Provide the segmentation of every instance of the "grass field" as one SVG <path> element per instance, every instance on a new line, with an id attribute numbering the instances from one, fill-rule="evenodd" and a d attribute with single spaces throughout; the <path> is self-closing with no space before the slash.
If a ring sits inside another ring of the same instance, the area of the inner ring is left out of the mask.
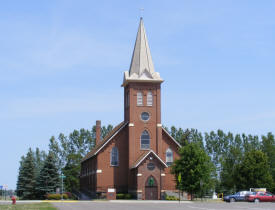
<path id="1" fill-rule="evenodd" d="M 12 204 L 8 205 L 0 205 L 0 210 L 56 210 L 58 209 L 54 207 L 49 203 L 36 203 L 34 204 L 22 204 L 10 205 Z"/>

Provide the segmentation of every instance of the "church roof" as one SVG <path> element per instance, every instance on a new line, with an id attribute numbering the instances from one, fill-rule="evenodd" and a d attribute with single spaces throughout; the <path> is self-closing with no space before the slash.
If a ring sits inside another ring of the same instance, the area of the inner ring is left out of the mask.
<path id="1" fill-rule="evenodd" d="M 94 147 L 82 160 L 81 162 L 82 162 L 94 156 L 95 155 L 110 141 L 129 123 L 127 122 L 122 122 L 116 126 L 109 134 Z"/>
<path id="2" fill-rule="evenodd" d="M 179 142 L 174 139 L 165 128 L 162 127 L 162 129 L 164 132 L 165 133 L 173 140 L 176 145 L 177 143 L 177 146 L 182 147 L 179 143 Z"/>
<path id="3" fill-rule="evenodd" d="M 139 82 L 163 82 L 158 72 L 155 72 L 155 71 L 151 55 L 147 38 L 143 21 L 141 17 L 134 49 L 131 62 L 129 71 L 124 72 L 124 77 L 123 86 L 128 85 L 126 84 L 130 81 Z"/>
<path id="4" fill-rule="evenodd" d="M 134 168 L 138 167 L 143 161 L 147 156 L 148 158 L 148 155 L 152 153 L 165 167 L 168 167 L 166 163 L 152 150 L 150 150 L 148 151 L 143 153 L 136 161 L 131 168 L 133 169 Z"/>

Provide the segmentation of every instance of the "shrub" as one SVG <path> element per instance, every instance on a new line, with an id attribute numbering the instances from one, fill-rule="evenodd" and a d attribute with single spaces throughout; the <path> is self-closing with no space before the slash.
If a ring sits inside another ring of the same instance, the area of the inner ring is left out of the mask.
<path id="1" fill-rule="evenodd" d="M 116 199 L 132 199 L 132 195 L 127 193 L 120 193 L 116 194 Z"/>
<path id="2" fill-rule="evenodd" d="M 121 193 L 117 194 L 116 195 L 116 199 L 124 199 L 125 198 L 125 194 Z"/>
<path id="3" fill-rule="evenodd" d="M 132 197 L 132 195 L 130 194 L 125 194 L 124 198 L 127 199 L 131 199 Z"/>
<path id="4" fill-rule="evenodd" d="M 180 199 L 175 196 L 166 196 L 166 200 L 178 200 Z"/>
<path id="5" fill-rule="evenodd" d="M 68 197 L 69 198 L 71 199 L 73 197 L 71 192 L 65 192 L 65 193 Z"/>
<path id="6" fill-rule="evenodd" d="M 46 199 L 51 200 L 61 200 L 61 194 L 47 194 L 46 197 Z M 63 199 L 68 199 L 68 195 L 67 194 L 63 194 Z"/>

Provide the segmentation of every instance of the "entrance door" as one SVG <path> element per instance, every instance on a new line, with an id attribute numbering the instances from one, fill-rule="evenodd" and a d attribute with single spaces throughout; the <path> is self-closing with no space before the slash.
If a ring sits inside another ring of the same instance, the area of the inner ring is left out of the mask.
<path id="1" fill-rule="evenodd" d="M 151 176 L 147 179 L 145 187 L 145 199 L 148 200 L 157 200 L 158 198 L 158 189 L 156 181 L 154 177 L 152 176 Z"/>
<path id="2" fill-rule="evenodd" d="M 153 187 L 146 186 L 145 189 L 145 200 L 157 200 L 158 198 L 158 190 L 157 186 L 153 186 Z"/>

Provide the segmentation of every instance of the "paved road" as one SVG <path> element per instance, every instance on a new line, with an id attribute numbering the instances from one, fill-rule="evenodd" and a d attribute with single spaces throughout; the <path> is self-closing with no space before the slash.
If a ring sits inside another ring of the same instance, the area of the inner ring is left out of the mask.
<path id="1" fill-rule="evenodd" d="M 183 203 L 179 204 L 175 203 L 136 203 L 138 202 L 130 203 L 122 203 L 100 202 L 77 202 L 75 203 L 54 203 L 52 204 L 61 210 L 85 210 L 89 209 L 98 210 L 275 210 L 275 203 L 261 203 L 257 204 L 253 203 L 202 203 L 198 202 L 192 203 Z"/>

